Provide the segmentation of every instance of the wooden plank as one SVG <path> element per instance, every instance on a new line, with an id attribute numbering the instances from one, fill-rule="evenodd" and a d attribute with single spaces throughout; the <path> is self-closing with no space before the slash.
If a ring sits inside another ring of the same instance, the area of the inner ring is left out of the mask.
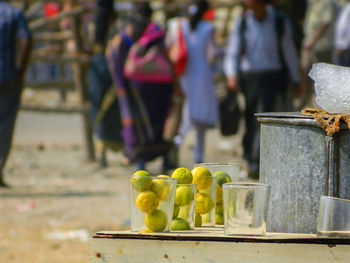
<path id="1" fill-rule="evenodd" d="M 89 9 L 85 6 L 81 5 L 76 7 L 75 7 L 68 11 L 64 11 L 52 17 L 42 17 L 30 23 L 29 26 L 30 30 L 33 31 L 40 29 L 46 26 L 51 24 L 58 23 L 61 19 L 69 17 L 75 17 L 80 15 L 88 11 Z"/>
<path id="2" fill-rule="evenodd" d="M 132 232 L 128 230 L 126 231 L 104 231 L 98 232 L 92 237 L 96 238 L 117 239 L 130 239 L 153 240 L 191 241 L 203 241 L 226 242 L 246 242 L 269 243 L 282 243 L 323 244 L 328 244 L 332 245 L 337 244 L 346 244 L 350 245 L 350 238 L 346 239 L 318 237 L 314 234 L 286 233 L 268 233 L 264 236 L 230 236 L 224 235 L 223 227 L 215 227 L 213 228 L 197 228 L 193 231 L 189 231 L 183 232 L 179 231 L 175 231 L 167 233 L 142 233 Z"/>
<path id="3" fill-rule="evenodd" d="M 74 83 L 79 93 L 80 103 L 83 104 L 87 103 L 89 101 L 88 94 L 88 89 L 86 81 L 86 69 L 81 64 L 77 63 L 73 63 L 72 66 Z M 90 121 L 90 115 L 86 112 L 82 112 L 82 118 L 84 135 L 84 139 L 86 151 L 86 156 L 87 160 L 92 161 L 96 160 L 95 150 L 93 140 L 93 136 L 92 125 Z M 83 40 L 81 37 L 80 30 L 81 26 L 79 17 L 72 17 L 72 30 L 75 48 L 78 53 L 82 53 Z"/>
<path id="4" fill-rule="evenodd" d="M 71 38 L 72 38 L 73 35 L 71 31 L 69 30 L 64 30 L 66 31 L 54 32 L 45 32 L 35 33 L 33 36 L 33 40 L 37 42 L 42 41 L 47 41 L 45 42 L 52 41 L 65 41 Z"/>
<path id="5" fill-rule="evenodd" d="M 90 242 L 90 263 L 125 263 L 129 262 L 136 263 L 173 262 L 194 263 L 226 263 L 230 262 L 241 263 L 323 263 L 348 263 L 350 258 L 350 245 L 340 245 L 332 246 L 321 244 L 260 243 L 229 242 L 207 241 L 187 241 L 153 240 L 113 239 L 103 239 L 93 238 Z"/>

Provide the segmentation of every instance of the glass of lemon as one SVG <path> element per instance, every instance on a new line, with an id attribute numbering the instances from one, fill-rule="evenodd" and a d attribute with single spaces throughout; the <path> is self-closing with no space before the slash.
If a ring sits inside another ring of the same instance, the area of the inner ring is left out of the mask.
<path id="1" fill-rule="evenodd" d="M 196 166 L 202 166 L 207 168 L 211 172 L 212 176 L 216 178 L 216 199 L 215 220 L 215 224 L 222 226 L 224 225 L 223 192 L 222 186 L 224 183 L 235 182 L 239 181 L 239 174 L 240 166 L 236 163 L 224 163 L 214 162 L 212 163 L 201 163 Z"/>
<path id="2" fill-rule="evenodd" d="M 161 175 L 154 177 L 149 172 L 142 170 L 138 170 L 130 178 L 130 207 L 131 215 L 130 219 L 131 231 L 143 233 L 162 232 L 166 232 L 170 231 L 172 221 L 176 188 L 177 180 L 165 175 Z"/>
<path id="3" fill-rule="evenodd" d="M 195 218 L 195 204 L 196 200 L 197 184 L 178 184 L 176 190 L 174 203 L 173 218 L 171 226 L 171 230 L 174 231 L 193 230 L 196 225 Z"/>
<path id="4" fill-rule="evenodd" d="M 196 210 L 197 217 L 201 216 L 201 226 L 214 226 L 216 218 L 215 214 L 216 200 L 216 177 L 213 176 L 209 169 L 201 164 L 196 164 L 191 172 L 193 177 L 192 183 L 197 184 L 196 203 L 196 207 L 195 212 Z"/>

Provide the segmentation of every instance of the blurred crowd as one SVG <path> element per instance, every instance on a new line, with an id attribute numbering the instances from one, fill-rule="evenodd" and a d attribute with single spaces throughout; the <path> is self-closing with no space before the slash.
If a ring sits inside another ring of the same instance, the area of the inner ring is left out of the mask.
<path id="1" fill-rule="evenodd" d="M 108 148 L 123 152 L 122 165 L 136 165 L 136 169 L 146 169 L 147 162 L 159 157 L 163 157 L 162 173 L 178 166 L 178 150 L 189 130 L 194 129 L 196 136 L 193 152 L 193 163 L 212 161 L 205 159 L 205 143 L 207 130 L 218 125 L 220 121 L 218 90 L 218 78 L 224 88 L 224 94 L 241 94 L 244 99 L 242 110 L 244 121 L 244 132 L 242 144 L 250 178 L 259 179 L 259 125 L 253 114 L 260 112 L 293 111 L 311 104 L 313 93 L 312 84 L 307 75 L 313 63 L 321 62 L 350 66 L 350 4 L 343 0 L 245 0 L 237 3 L 238 12 L 224 42 L 218 35 L 213 20 L 216 10 L 205 0 L 188 1 L 185 5 L 175 5 L 177 1 L 165 1 L 165 11 L 163 24 L 155 21 L 150 1 L 138 1 L 134 3 L 124 3 L 130 9 L 122 23 L 115 23 L 118 13 L 114 11 L 118 1 L 108 0 L 96 0 L 93 6 L 95 17 L 87 17 L 86 21 L 93 21 L 92 37 L 90 46 L 86 48 L 92 55 L 87 76 L 91 106 L 91 122 L 97 137 L 102 143 L 100 162 L 103 167 L 107 165 L 106 152 Z M 3 170 L 8 156 L 22 89 L 24 74 L 28 65 L 31 43 L 31 35 L 23 13 L 6 1 L 0 0 L 0 36 L 0 66 L 0 186 L 6 186 L 3 176 Z M 77 2 L 70 0 L 61 5 L 47 3 L 45 16 L 55 15 L 60 9 L 71 10 Z M 61 20 L 60 29 L 70 29 L 70 19 Z M 14 42 L 17 38 L 22 45 L 17 57 Z M 74 53 L 74 44 L 68 45 L 67 49 Z M 14 61 L 21 61 L 18 66 Z"/>

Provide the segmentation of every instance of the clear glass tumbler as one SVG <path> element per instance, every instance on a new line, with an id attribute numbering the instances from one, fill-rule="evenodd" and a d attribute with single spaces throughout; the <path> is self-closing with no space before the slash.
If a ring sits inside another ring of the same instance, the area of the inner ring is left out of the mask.
<path id="1" fill-rule="evenodd" d="M 224 225 L 223 204 L 223 195 L 222 186 L 224 183 L 235 182 L 239 181 L 239 174 L 240 166 L 236 163 L 201 163 L 194 166 L 203 166 L 207 168 L 216 179 L 216 204 L 215 225 Z"/>
<path id="2" fill-rule="evenodd" d="M 317 227 L 317 235 L 322 236 L 329 237 L 346 238 L 350 238 L 350 200 L 343 199 L 326 196 L 321 196 L 320 199 L 318 218 Z"/>
<path id="3" fill-rule="evenodd" d="M 130 205 L 131 217 L 130 219 L 131 231 L 142 232 L 166 232 L 170 231 L 173 214 L 174 202 L 177 180 L 166 176 L 159 177 L 145 176 L 130 176 Z"/>
<path id="4" fill-rule="evenodd" d="M 226 235 L 265 235 L 266 231 L 266 219 L 270 190 L 270 186 L 259 183 L 250 183 L 238 182 L 236 183 L 229 183 L 223 184 L 224 213 L 225 221 L 225 225 L 224 227 Z"/>
<path id="5" fill-rule="evenodd" d="M 197 187 L 196 184 L 178 184 L 176 189 L 174 205 L 173 217 L 172 226 L 171 230 L 193 230 L 195 226 L 195 207 Z"/>

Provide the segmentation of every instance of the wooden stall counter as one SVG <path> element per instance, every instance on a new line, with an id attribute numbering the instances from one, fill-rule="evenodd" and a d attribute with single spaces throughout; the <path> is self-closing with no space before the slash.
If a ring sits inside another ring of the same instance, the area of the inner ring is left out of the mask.
<path id="1" fill-rule="evenodd" d="M 227 263 L 231 262 L 238 263 L 326 263 L 338 262 L 350 263 L 350 239 L 328 238 L 322 238 L 312 234 L 267 233 L 267 235 L 262 237 L 250 236 L 225 236 L 222 228 L 202 228 L 189 232 L 153 233 L 140 234 L 128 231 L 109 231 L 97 232 L 90 241 L 90 263 L 130 263 L 186 262 L 197 263 Z"/>

